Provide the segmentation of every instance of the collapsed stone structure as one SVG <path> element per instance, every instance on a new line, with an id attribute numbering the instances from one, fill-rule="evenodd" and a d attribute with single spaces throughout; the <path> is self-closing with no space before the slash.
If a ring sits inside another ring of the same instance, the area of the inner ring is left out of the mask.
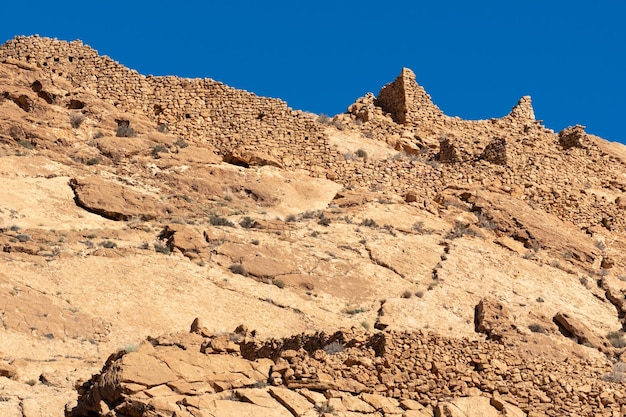
<path id="1" fill-rule="evenodd" d="M 135 415 L 158 417 L 209 415 L 238 415 L 330 416 L 403 416 L 407 417 L 464 416 L 616 416 L 626 414 L 626 397 L 622 385 L 611 382 L 615 371 L 601 362 L 572 358 L 564 362 L 537 357 L 523 360 L 501 343 L 446 338 L 424 331 L 369 334 L 355 329 L 339 331 L 333 334 L 302 334 L 283 339 L 257 340 L 242 325 L 232 334 L 213 335 L 195 321 L 191 333 L 170 334 L 143 343 L 136 352 L 119 352 L 110 357 L 102 373 L 82 385 L 77 405 L 68 410 L 68 417 L 84 417 L 95 415 L 120 416 Z"/>
<path id="2" fill-rule="evenodd" d="M 273 333 L 337 328 L 339 322 L 364 328 L 262 340 L 241 328 L 229 335 L 194 324 L 191 333 L 158 337 L 110 357 L 101 373 L 79 387 L 79 402 L 66 410 L 69 416 L 156 416 L 250 415 L 313 416 L 400 415 L 407 417 L 494 415 L 624 415 L 625 352 L 617 328 L 624 325 L 626 284 L 623 232 L 626 192 L 624 152 L 576 126 L 555 134 L 536 121 L 529 97 L 523 97 L 508 115 L 497 119 L 469 121 L 443 114 L 407 68 L 376 96 L 368 93 L 331 120 L 290 109 L 284 102 L 227 87 L 215 81 L 143 76 L 77 42 L 19 37 L 0 47 L 0 106 L 3 110 L 0 134 L 4 179 L 16 187 L 41 198 L 49 209 L 80 207 L 79 215 L 62 217 L 53 225 L 25 217 L 28 229 L 8 223 L 0 229 L 0 244 L 7 270 L 31 267 L 31 273 L 63 286 L 30 288 L 30 276 L 2 277 L 2 293 L 9 301 L 0 312 L 6 330 L 59 346 L 64 353 L 81 343 L 107 353 L 125 344 L 102 345 L 120 334 L 123 318 L 118 305 L 100 310 L 73 293 L 84 285 L 103 297 L 102 304 L 117 304 L 119 289 L 141 281 L 139 300 L 152 288 L 170 290 L 127 315 L 147 316 L 127 326 L 134 335 L 163 334 L 159 318 L 188 314 L 204 315 L 221 326 L 242 310 L 262 334 L 267 321 Z M 77 377 L 71 367 L 64 382 L 45 371 L 27 374 L 11 349 L 0 356 L 0 373 L 31 389 L 70 389 Z M 18 221 L 23 206 L 11 201 L 11 189 L 1 200 L 0 221 Z M 59 225 L 81 223 L 86 211 L 114 221 L 59 232 Z M 24 409 L 21 393 L 0 398 L 0 414 Z M 101 271 L 119 263 L 124 276 L 110 276 L 121 283 L 105 292 Z M 76 282 L 56 275 L 69 267 L 81 273 Z M 182 301 L 175 306 L 158 301 L 177 295 Z M 495 299 L 474 304 L 483 292 L 491 292 Z M 115 135 L 115 125 L 122 131 L 137 130 L 138 136 Z M 81 276 L 87 264 L 95 278 Z M 232 292 L 231 304 L 216 305 Z M 28 184 L 20 176 L 25 172 L 33 176 Z M 162 277 L 153 271 L 170 265 Z M 426 327 L 455 338 L 437 336 Z"/>
<path id="3" fill-rule="evenodd" d="M 171 131 L 189 140 L 213 145 L 222 155 L 252 151 L 263 155 L 260 159 L 278 161 L 286 169 L 304 169 L 313 177 L 327 177 L 346 185 L 365 185 L 372 189 L 386 189 L 404 196 L 410 190 L 419 189 L 417 203 L 424 204 L 433 199 L 437 192 L 451 186 L 479 185 L 501 187 L 532 204 L 572 221 L 585 229 L 596 226 L 624 229 L 626 225 L 616 201 L 605 201 L 606 193 L 592 191 L 608 187 L 616 198 L 626 190 L 626 181 L 621 178 L 621 163 L 605 157 L 606 153 L 579 128 L 556 135 L 535 119 L 530 97 L 524 96 L 508 115 L 498 119 L 470 121 L 445 115 L 417 83 L 413 72 L 405 67 L 396 80 L 382 88 L 377 98 L 370 95 L 358 100 L 346 114 L 334 117 L 342 127 L 363 132 L 404 152 L 419 148 L 421 154 L 381 160 L 365 159 L 347 159 L 329 141 L 323 125 L 316 123 L 313 115 L 291 109 L 282 100 L 260 97 L 210 79 L 142 76 L 77 41 L 69 42 L 37 37 L 17 37 L 0 47 L 0 58 L 38 67 L 69 81 L 79 90 L 93 90 L 104 100 L 127 112 L 146 114 L 156 125 L 166 124 Z M 565 195 L 555 196 L 554 187 L 567 191 Z M 46 92 L 40 81 L 36 88 L 40 96 Z M 589 158 L 597 162 L 592 167 L 583 161 Z"/>

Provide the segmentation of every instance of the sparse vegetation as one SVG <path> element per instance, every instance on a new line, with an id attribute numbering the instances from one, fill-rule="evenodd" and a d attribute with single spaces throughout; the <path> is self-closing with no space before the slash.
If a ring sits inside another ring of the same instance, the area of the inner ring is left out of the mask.
<path id="1" fill-rule="evenodd" d="M 413 294 L 411 291 L 407 290 L 402 293 L 401 297 L 407 299 L 411 298 Z"/>
<path id="2" fill-rule="evenodd" d="M 366 159 L 367 157 L 368 156 L 366 151 L 362 149 L 358 149 L 355 153 L 356 156 L 360 158 Z"/>
<path id="3" fill-rule="evenodd" d="M 341 343 L 336 341 L 333 341 L 324 347 L 323 349 L 327 354 L 332 355 L 342 352 L 345 350 L 345 346 Z"/>
<path id="4" fill-rule="evenodd" d="M 19 139 L 18 144 L 27 149 L 31 150 L 35 148 L 34 144 L 31 142 L 27 140 L 20 140 Z"/>
<path id="5" fill-rule="evenodd" d="M 105 241 L 101 241 L 98 245 L 101 247 L 110 249 L 117 248 L 117 244 L 115 242 L 108 240 L 103 240 Z"/>
<path id="6" fill-rule="evenodd" d="M 99 164 L 100 161 L 99 158 L 95 157 L 93 158 L 91 158 L 86 161 L 86 165 L 91 166 Z"/>
<path id="7" fill-rule="evenodd" d="M 130 127 L 129 124 L 125 123 L 119 123 L 116 132 L 116 136 L 119 137 L 132 137 L 136 136 L 136 133 L 133 128 Z"/>
<path id="8" fill-rule="evenodd" d="M 602 378 L 603 381 L 618 383 L 622 383 L 626 381 L 626 363 L 622 362 L 616 362 L 613 366 L 611 373 L 604 375 Z"/>
<path id="9" fill-rule="evenodd" d="M 367 311 L 367 309 L 360 307 L 355 307 L 357 308 L 353 308 L 345 309 L 344 312 L 345 313 L 349 315 L 355 315 Z"/>
<path id="10" fill-rule="evenodd" d="M 418 221 L 412 225 L 412 230 L 420 234 L 424 234 L 425 233 L 424 226 L 424 222 L 422 221 Z"/>
<path id="11" fill-rule="evenodd" d="M 286 285 L 284 281 L 279 279 L 273 279 L 272 282 L 272 284 L 279 288 L 283 289 Z"/>
<path id="12" fill-rule="evenodd" d="M 171 254 L 171 250 L 169 246 L 167 245 L 162 245 L 157 243 L 155 244 L 154 245 L 154 249 L 157 253 L 161 253 L 167 255 Z"/>
<path id="13" fill-rule="evenodd" d="M 480 212 L 476 214 L 478 221 L 477 223 L 478 227 L 491 231 L 493 231 L 497 229 L 497 225 L 493 220 L 492 218 L 485 214 L 481 212 Z"/>
<path id="14" fill-rule="evenodd" d="M 323 226 L 329 226 L 331 222 L 331 221 L 329 218 L 325 217 L 324 213 L 321 213 L 319 217 L 318 224 L 322 225 Z"/>
<path id="15" fill-rule="evenodd" d="M 240 221 L 239 225 L 244 228 L 249 229 L 254 227 L 255 223 L 255 221 L 250 217 L 246 216 Z"/>
<path id="16" fill-rule="evenodd" d="M 335 410 L 333 406 L 327 401 L 323 403 L 316 403 L 314 407 L 316 412 L 321 416 L 328 414 L 333 414 Z"/>
<path id="17" fill-rule="evenodd" d="M 607 334 L 607 338 L 610 342 L 615 348 L 621 348 L 626 347 L 626 340 L 624 337 L 624 332 L 622 331 L 615 331 Z"/>
<path id="18" fill-rule="evenodd" d="M 308 210 L 300 215 L 300 218 L 303 219 L 311 219 L 318 218 L 322 213 L 319 211 Z"/>
<path id="19" fill-rule="evenodd" d="M 211 216 L 209 220 L 211 225 L 216 226 L 234 227 L 236 225 L 230 221 L 226 218 L 216 214 L 215 214 Z"/>
<path id="20" fill-rule="evenodd" d="M 478 236 L 475 230 L 472 229 L 470 225 L 468 225 L 458 222 L 456 222 L 454 227 L 446 234 L 445 239 L 447 240 L 451 240 L 465 236 L 469 236 L 474 237 Z"/>
<path id="21" fill-rule="evenodd" d="M 366 218 L 359 224 L 362 226 L 373 228 L 377 228 L 378 226 L 378 225 L 375 220 L 374 220 L 370 218 Z"/>
<path id="22" fill-rule="evenodd" d="M 529 330 L 534 333 L 540 333 L 547 334 L 548 332 L 542 325 L 537 323 L 533 323 L 528 326 Z"/>
<path id="23" fill-rule="evenodd" d="M 332 124 L 332 119 L 331 117 L 327 115 L 322 113 L 323 114 L 318 115 L 317 122 L 322 124 L 326 126 L 328 126 Z"/>
<path id="24" fill-rule="evenodd" d="M 182 149 L 183 148 L 185 148 L 189 146 L 187 142 L 181 137 L 179 137 L 174 143 L 175 146 Z"/>
<path id="25" fill-rule="evenodd" d="M 80 113 L 74 113 L 70 115 L 70 123 L 73 128 L 78 128 L 82 124 L 85 119 L 85 118 L 84 114 Z"/>
<path id="26" fill-rule="evenodd" d="M 159 125 L 158 123 L 156 130 L 161 133 L 167 133 L 169 130 L 169 125 L 166 123 L 160 123 Z"/>
<path id="27" fill-rule="evenodd" d="M 159 154 L 162 153 L 168 153 L 169 151 L 165 146 L 161 144 L 156 144 L 152 149 L 152 156 L 155 158 L 159 157 Z"/>
<path id="28" fill-rule="evenodd" d="M 15 236 L 16 240 L 23 243 L 26 242 L 30 241 L 31 239 L 30 235 L 26 234 L 19 234 Z"/>
<path id="29" fill-rule="evenodd" d="M 246 271 L 244 265 L 240 263 L 234 263 L 236 264 L 231 264 L 228 269 L 234 274 L 243 275 L 245 276 L 246 275 Z"/>

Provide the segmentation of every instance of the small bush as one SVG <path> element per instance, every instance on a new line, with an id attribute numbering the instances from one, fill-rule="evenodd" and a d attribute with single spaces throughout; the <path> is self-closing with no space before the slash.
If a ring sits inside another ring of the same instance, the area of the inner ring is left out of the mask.
<path id="1" fill-rule="evenodd" d="M 416 231 L 417 233 L 422 234 L 425 232 L 424 229 L 424 222 L 422 221 L 418 221 L 412 225 L 412 230 Z"/>
<path id="2" fill-rule="evenodd" d="M 113 248 L 117 248 L 117 244 L 115 242 L 108 240 L 107 240 L 100 242 L 98 245 L 104 248 L 113 249 Z"/>
<path id="3" fill-rule="evenodd" d="M 395 237 L 397 236 L 394 229 L 392 225 L 386 224 L 383 227 L 385 230 L 389 232 L 389 234 Z"/>
<path id="4" fill-rule="evenodd" d="M 255 223 L 255 221 L 251 218 L 247 216 L 240 221 L 240 226 L 247 229 L 252 228 L 254 227 Z"/>
<path id="5" fill-rule="evenodd" d="M 293 214 L 291 214 L 287 216 L 285 220 L 287 222 L 295 222 L 297 221 L 297 217 Z"/>
<path id="6" fill-rule="evenodd" d="M 323 226 L 328 226 L 331 224 L 331 220 L 328 218 L 322 213 L 319 218 L 318 223 L 319 224 Z"/>
<path id="7" fill-rule="evenodd" d="M 285 282 L 279 279 L 274 279 L 273 281 L 272 279 L 272 284 L 282 289 L 286 286 Z"/>
<path id="8" fill-rule="evenodd" d="M 366 321 L 363 321 L 360 323 L 363 328 L 367 330 L 369 330 L 371 327 L 370 323 Z"/>
<path id="9" fill-rule="evenodd" d="M 338 130 L 343 131 L 346 127 L 344 123 L 338 119 L 334 120 L 333 119 L 333 124 Z"/>
<path id="10" fill-rule="evenodd" d="M 31 240 L 31 237 L 27 234 L 17 234 L 15 238 L 20 242 L 27 242 Z"/>
<path id="11" fill-rule="evenodd" d="M 323 349 L 327 354 L 332 355 L 342 352 L 345 350 L 345 346 L 341 343 L 334 341 L 325 346 Z"/>
<path id="12" fill-rule="evenodd" d="M 27 149 L 33 150 L 35 147 L 30 141 L 24 140 L 20 140 L 19 139 L 18 144 Z"/>
<path id="13" fill-rule="evenodd" d="M 234 227 L 236 225 L 224 217 L 217 215 L 212 215 L 209 220 L 211 225 L 216 226 Z"/>
<path id="14" fill-rule="evenodd" d="M 452 230 L 450 230 L 446 235 L 444 239 L 451 240 L 465 236 L 473 236 L 473 237 L 477 236 L 476 232 L 467 225 L 457 222 Z"/>
<path id="15" fill-rule="evenodd" d="M 160 153 L 167 153 L 169 152 L 167 148 L 163 145 L 162 144 L 158 144 L 154 146 L 152 150 L 152 155 L 155 159 L 156 158 L 158 157 Z"/>
<path id="16" fill-rule="evenodd" d="M 318 116 L 317 121 L 322 124 L 326 126 L 329 126 L 331 123 L 332 125 L 332 119 L 331 117 L 323 113 Z"/>
<path id="17" fill-rule="evenodd" d="M 179 137 L 173 144 L 179 148 L 185 148 L 189 146 L 187 142 L 181 137 Z"/>
<path id="18" fill-rule="evenodd" d="M 616 362 L 613 366 L 611 373 L 607 374 L 602 377 L 602 381 L 603 380 L 608 382 L 621 383 L 626 381 L 626 363 L 620 362 Z"/>
<path id="19" fill-rule="evenodd" d="M 363 226 L 373 228 L 377 228 L 378 226 L 378 225 L 375 220 L 371 219 L 368 218 L 363 220 L 360 225 Z"/>
<path id="20" fill-rule="evenodd" d="M 91 166 L 99 164 L 99 158 L 90 158 L 90 159 L 86 161 L 86 165 Z"/>
<path id="21" fill-rule="evenodd" d="M 616 332 L 611 332 L 607 334 L 607 338 L 613 346 L 617 348 L 621 348 L 626 347 L 626 340 L 624 337 L 624 332 L 620 331 L 614 331 Z"/>
<path id="22" fill-rule="evenodd" d="M 166 123 L 161 123 L 157 126 L 156 130 L 161 133 L 165 133 L 169 132 L 169 125 Z"/>
<path id="23" fill-rule="evenodd" d="M 366 151 L 362 149 L 358 149 L 355 154 L 356 154 L 356 156 L 360 158 L 364 158 L 364 160 L 368 156 Z"/>
<path id="24" fill-rule="evenodd" d="M 122 123 L 118 125 L 116 132 L 116 136 L 119 137 L 132 137 L 136 136 L 136 133 L 133 128 L 131 128 L 128 124 Z"/>
<path id="25" fill-rule="evenodd" d="M 93 135 L 93 139 L 98 139 L 105 136 L 104 135 L 100 130 L 99 132 L 97 132 Z"/>
<path id="26" fill-rule="evenodd" d="M 419 298 L 423 298 L 424 294 L 424 291 L 420 290 L 418 290 L 417 292 L 416 290 L 415 296 Z"/>
<path id="27" fill-rule="evenodd" d="M 351 315 L 355 315 L 366 311 L 368 311 L 364 308 L 357 307 L 357 308 L 348 309 L 344 310 L 345 313 Z"/>
<path id="28" fill-rule="evenodd" d="M 77 128 L 82 124 L 85 119 L 85 116 L 81 113 L 75 113 L 70 115 L 70 123 L 73 128 Z"/>
<path id="29" fill-rule="evenodd" d="M 535 333 L 540 333 L 547 334 L 548 332 L 543 326 L 537 323 L 534 323 L 528 326 L 529 330 L 530 330 Z"/>
<path id="30" fill-rule="evenodd" d="M 312 219 L 317 218 L 322 214 L 320 213 L 322 212 L 309 210 L 305 212 L 300 215 L 301 219 Z"/>
<path id="31" fill-rule="evenodd" d="M 157 243 L 158 244 L 154 244 L 154 250 L 158 253 L 160 253 L 168 255 L 172 252 L 171 251 L 170 247 L 166 245 L 162 245 Z"/>
<path id="32" fill-rule="evenodd" d="M 237 264 L 231 264 L 228 269 L 233 273 L 235 274 L 242 275 L 246 276 L 246 271 L 244 266 L 240 263 L 235 263 Z"/>
<path id="33" fill-rule="evenodd" d="M 411 298 L 413 294 L 411 291 L 406 290 L 406 291 L 403 292 L 401 297 L 407 299 Z"/>

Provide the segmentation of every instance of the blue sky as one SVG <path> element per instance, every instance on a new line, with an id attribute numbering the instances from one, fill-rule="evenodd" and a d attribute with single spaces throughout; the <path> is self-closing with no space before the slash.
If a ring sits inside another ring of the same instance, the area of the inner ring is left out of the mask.
<path id="1" fill-rule="evenodd" d="M 351 1 L 185 2 L 134 2 L 113 0 L 108 2 L 49 1 L 13 2 L 2 6 L 4 18 L 0 30 L 0 43 L 19 34 L 37 34 L 66 40 L 81 39 L 100 52 L 144 74 L 212 78 L 260 95 L 283 98 L 293 108 L 332 115 L 342 112 L 356 99 L 370 91 L 376 94 L 383 85 L 393 80 L 404 66 L 411 68 L 436 103 L 446 114 L 471 119 L 498 117 L 506 115 L 521 96 L 531 94 L 537 118 L 556 131 L 577 123 L 587 126 L 587 131 L 611 140 L 626 143 L 626 131 L 623 127 L 626 111 L 626 6 L 624 0 L 505 2 L 501 1 Z"/>

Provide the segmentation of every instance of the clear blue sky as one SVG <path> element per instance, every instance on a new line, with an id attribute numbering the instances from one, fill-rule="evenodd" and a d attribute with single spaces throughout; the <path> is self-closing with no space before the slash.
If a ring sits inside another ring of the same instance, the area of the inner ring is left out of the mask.
<path id="1" fill-rule="evenodd" d="M 532 95 L 536 115 L 548 127 L 558 130 L 577 123 L 587 126 L 587 131 L 611 140 L 626 143 L 626 19 L 625 0 L 565 1 L 377 1 L 230 1 L 146 2 L 113 0 L 108 2 L 48 1 L 12 2 L 2 5 L 1 43 L 17 35 L 37 34 L 67 40 L 80 39 L 100 52 L 143 74 L 206 77 L 265 96 L 283 98 L 292 108 L 333 115 L 343 111 L 357 98 L 370 91 L 376 94 L 383 85 L 393 80 L 404 66 L 414 70 L 420 82 L 446 114 L 471 119 L 498 117 L 506 114 L 522 95 Z"/>

